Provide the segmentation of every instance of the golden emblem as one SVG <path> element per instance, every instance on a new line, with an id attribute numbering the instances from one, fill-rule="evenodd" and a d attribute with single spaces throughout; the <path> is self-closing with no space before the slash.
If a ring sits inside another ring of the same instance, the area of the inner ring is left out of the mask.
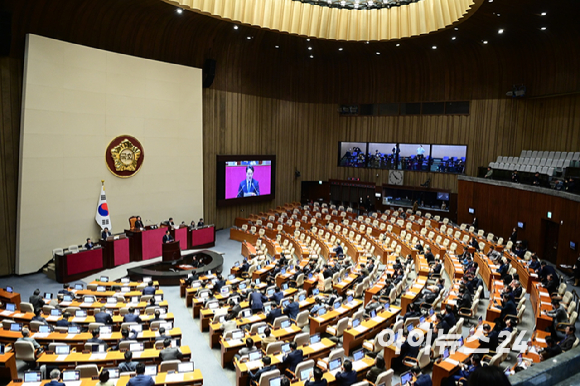
<path id="1" fill-rule="evenodd" d="M 120 143 L 111 149 L 111 157 L 113 158 L 116 171 L 130 171 L 132 172 L 136 170 L 138 161 L 141 156 L 141 150 L 127 139 L 125 139 Z"/>

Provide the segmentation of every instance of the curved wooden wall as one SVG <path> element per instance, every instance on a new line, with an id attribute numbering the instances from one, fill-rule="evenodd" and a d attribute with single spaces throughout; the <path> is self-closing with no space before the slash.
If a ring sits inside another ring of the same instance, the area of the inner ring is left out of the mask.
<path id="1" fill-rule="evenodd" d="M 476 13 L 457 27 L 416 39 L 403 39 L 399 48 L 392 42 L 359 43 L 315 40 L 243 26 L 234 31 L 232 23 L 191 12 L 176 15 L 175 7 L 158 0 L 27 0 L 5 0 L 1 9 L 12 13 L 12 44 L 10 57 L 0 58 L 0 168 L 2 183 L 0 196 L 0 275 L 9 273 L 15 252 L 21 93 L 25 34 L 32 33 L 120 53 L 201 68 L 206 58 L 217 60 L 216 78 L 211 88 L 204 90 L 204 149 L 206 220 L 220 227 L 231 226 L 235 217 L 262 211 L 284 202 L 300 200 L 300 180 L 344 179 L 352 175 L 366 181 L 386 182 L 387 173 L 370 169 L 359 170 L 336 167 L 337 141 L 385 141 L 468 144 L 468 174 L 475 174 L 477 166 L 486 164 L 500 155 L 518 155 L 522 149 L 570 151 L 580 149 L 580 96 L 576 94 L 540 99 L 509 100 L 504 94 L 515 84 L 526 84 L 530 97 L 580 92 L 580 47 L 577 43 L 580 27 L 575 19 L 580 7 L 576 0 L 560 0 L 556 5 L 538 0 L 518 0 L 485 2 Z M 277 154 L 277 200 L 272 203 L 220 209 L 215 207 L 215 154 Z M 340 103 L 381 103 L 450 100 L 471 100 L 470 116 L 431 116 L 339 118 L 336 107 Z M 456 176 L 406 172 L 404 184 L 417 185 L 431 176 L 432 186 L 457 191 Z M 538 12 L 548 9 L 550 29 L 541 32 Z M 500 38 L 496 32 L 501 25 L 507 30 Z M 302 178 L 294 179 L 295 167 L 302 172 Z M 482 45 L 482 39 L 489 39 L 490 44 Z"/>

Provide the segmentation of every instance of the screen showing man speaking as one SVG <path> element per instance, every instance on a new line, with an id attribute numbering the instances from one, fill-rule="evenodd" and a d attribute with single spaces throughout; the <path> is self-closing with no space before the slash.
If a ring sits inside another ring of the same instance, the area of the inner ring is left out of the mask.
<path id="1" fill-rule="evenodd" d="M 265 195 L 269 195 L 271 191 L 271 161 L 266 160 L 260 161 L 226 161 L 225 174 L 226 181 L 225 186 L 225 199 L 229 199 L 245 197 L 252 197 Z"/>

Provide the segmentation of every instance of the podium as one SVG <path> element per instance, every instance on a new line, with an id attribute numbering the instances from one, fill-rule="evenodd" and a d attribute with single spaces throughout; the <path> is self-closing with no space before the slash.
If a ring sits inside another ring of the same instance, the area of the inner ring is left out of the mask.
<path id="1" fill-rule="evenodd" d="M 187 250 L 188 248 L 188 232 L 187 225 L 186 227 L 185 225 L 177 229 L 175 228 L 170 228 L 170 233 L 174 239 L 174 240 L 179 242 L 181 251 L 182 250 Z"/>
<path id="2" fill-rule="evenodd" d="M 209 248 L 215 246 L 215 226 L 211 225 L 210 226 L 199 228 L 194 228 L 190 229 L 188 236 L 188 243 L 189 249 L 194 249 Z"/>
<path id="3" fill-rule="evenodd" d="M 61 255 L 57 254 L 55 256 L 56 278 L 58 283 L 65 283 L 79 279 L 103 269 L 103 248 L 97 247 L 90 250 L 85 250 L 74 253 L 66 252 Z"/>
<path id="4" fill-rule="evenodd" d="M 167 261 L 172 261 L 177 260 L 181 258 L 181 254 L 180 243 L 179 241 L 173 241 L 166 243 L 162 244 L 162 261 L 166 262 Z"/>
<path id="5" fill-rule="evenodd" d="M 165 232 L 165 228 L 150 227 L 139 229 L 124 230 L 129 235 L 130 257 L 130 261 L 140 261 L 162 256 L 162 239 Z"/>
<path id="6" fill-rule="evenodd" d="M 103 255 L 103 263 L 105 268 L 113 268 L 130 262 L 130 253 L 129 240 L 124 233 L 120 235 L 110 236 L 105 240 L 101 240 L 100 243 L 104 248 Z"/>

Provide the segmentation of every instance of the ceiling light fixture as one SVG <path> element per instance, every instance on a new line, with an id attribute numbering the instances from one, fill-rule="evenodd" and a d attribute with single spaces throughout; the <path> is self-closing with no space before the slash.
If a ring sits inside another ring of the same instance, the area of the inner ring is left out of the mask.
<path id="1" fill-rule="evenodd" d="M 421 1 L 422 0 L 404 0 L 400 1 L 396 0 L 292 0 L 294 1 L 298 1 L 302 3 L 332 8 L 339 8 L 352 10 L 355 9 L 365 10 L 386 9 L 397 7 L 404 6 Z"/>
<path id="2" fill-rule="evenodd" d="M 547 27 L 541 27 L 542 32 L 543 31 L 547 30 Z"/>
<path id="3" fill-rule="evenodd" d="M 488 42 L 489 41 L 485 40 L 481 43 L 486 44 L 488 44 Z"/>
<path id="4" fill-rule="evenodd" d="M 456 40 L 456 37 L 454 36 L 450 39 L 452 40 Z"/>
<path id="5" fill-rule="evenodd" d="M 236 30 L 239 28 L 236 24 L 233 28 Z"/>
<path id="6" fill-rule="evenodd" d="M 314 56 L 312 55 L 310 55 L 310 58 L 314 58 Z"/>
<path id="7" fill-rule="evenodd" d="M 279 45 L 276 45 L 275 48 L 278 49 L 279 49 Z"/>
<path id="8" fill-rule="evenodd" d="M 400 47 L 400 43 L 398 43 L 397 42 L 396 47 Z"/>
<path id="9" fill-rule="evenodd" d="M 308 50 L 312 50 L 313 48 L 312 47 L 308 47 Z"/>
<path id="10" fill-rule="evenodd" d="M 541 16 L 545 16 L 548 14 L 546 12 L 542 12 L 541 15 Z"/>
<path id="11" fill-rule="evenodd" d="M 343 48 L 342 47 L 337 50 L 342 51 L 343 51 Z"/>
<path id="12" fill-rule="evenodd" d="M 498 32 L 498 34 L 503 34 L 504 33 L 504 29 L 499 29 Z"/>
<path id="13" fill-rule="evenodd" d="M 184 9 L 178 8 L 177 7 L 177 12 L 178 14 L 182 14 L 183 10 Z"/>
<path id="14" fill-rule="evenodd" d="M 437 49 L 437 45 L 436 47 L 435 45 L 431 47 L 433 50 Z"/>
<path id="15" fill-rule="evenodd" d="M 376 55 L 380 55 L 380 52 L 376 52 Z"/>
<path id="16" fill-rule="evenodd" d="M 250 36 L 248 36 L 247 39 L 250 40 L 253 38 Z"/>

